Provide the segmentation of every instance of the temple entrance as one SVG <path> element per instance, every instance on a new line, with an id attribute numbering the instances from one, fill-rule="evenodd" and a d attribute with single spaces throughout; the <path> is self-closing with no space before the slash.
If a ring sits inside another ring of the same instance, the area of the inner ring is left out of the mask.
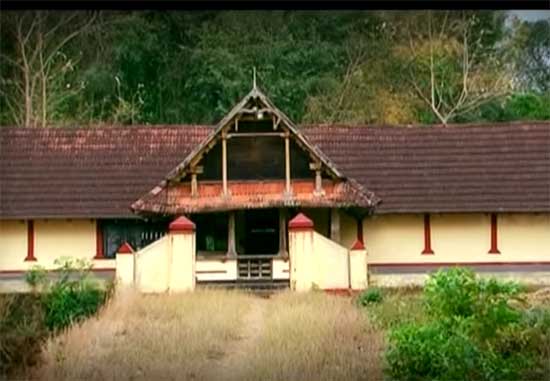
<path id="1" fill-rule="evenodd" d="M 237 250 L 238 255 L 276 255 L 279 251 L 279 244 L 280 240 L 279 233 L 279 211 L 276 209 L 261 209 L 257 210 L 245 210 L 236 214 L 236 228 Z"/>

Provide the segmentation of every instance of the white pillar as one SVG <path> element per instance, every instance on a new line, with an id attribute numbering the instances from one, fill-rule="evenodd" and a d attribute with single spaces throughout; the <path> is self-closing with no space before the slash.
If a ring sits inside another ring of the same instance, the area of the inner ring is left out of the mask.
<path id="1" fill-rule="evenodd" d="M 170 245 L 169 256 L 169 279 L 168 288 L 170 292 L 189 291 L 195 289 L 195 271 L 196 261 L 195 238 L 195 224 L 182 215 L 172 222 L 169 226 Z"/>
<path id="2" fill-rule="evenodd" d="M 364 248 L 353 248 L 353 247 L 349 250 L 350 262 L 350 278 L 351 288 L 354 290 L 360 290 L 364 289 L 368 287 L 368 282 L 367 253 Z"/>
<path id="3" fill-rule="evenodd" d="M 349 261 L 350 265 L 349 270 L 350 284 L 351 288 L 355 290 L 364 289 L 368 287 L 368 282 L 367 253 L 364 245 L 363 230 L 363 220 L 361 217 L 356 220 L 357 230 L 357 237 L 355 242 L 349 250 Z"/>
<path id="4" fill-rule="evenodd" d="M 289 244 L 290 266 L 290 285 L 292 290 L 297 291 L 308 291 L 312 289 L 313 285 L 313 273 L 314 267 L 313 248 L 314 226 L 312 221 L 301 212 L 288 223 L 289 231 Z"/>
<path id="5" fill-rule="evenodd" d="M 116 279 L 117 283 L 123 286 L 133 286 L 135 279 L 135 254 L 133 248 L 126 242 L 124 242 L 117 251 L 116 256 Z"/>

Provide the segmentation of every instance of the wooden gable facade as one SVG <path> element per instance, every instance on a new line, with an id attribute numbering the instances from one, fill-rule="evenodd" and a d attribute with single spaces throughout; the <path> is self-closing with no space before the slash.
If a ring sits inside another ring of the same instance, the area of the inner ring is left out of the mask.
<path id="1" fill-rule="evenodd" d="M 286 115 L 274 106 L 264 93 L 255 86 L 218 124 L 212 133 L 153 189 L 133 204 L 132 209 L 141 215 L 156 214 L 167 215 L 279 207 L 321 207 L 360 208 L 368 212 L 377 202 L 376 197 L 356 182 L 346 178 L 320 150 L 308 142 Z"/>

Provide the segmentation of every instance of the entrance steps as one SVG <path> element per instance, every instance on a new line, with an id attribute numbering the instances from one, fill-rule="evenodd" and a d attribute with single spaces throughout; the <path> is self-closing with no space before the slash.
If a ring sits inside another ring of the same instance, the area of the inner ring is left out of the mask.
<path id="1" fill-rule="evenodd" d="M 254 280 L 244 279 L 243 280 L 229 281 L 207 281 L 197 282 L 197 288 L 218 288 L 236 290 L 240 290 L 264 293 L 270 293 L 287 290 L 291 287 L 288 280 L 257 279 Z"/>

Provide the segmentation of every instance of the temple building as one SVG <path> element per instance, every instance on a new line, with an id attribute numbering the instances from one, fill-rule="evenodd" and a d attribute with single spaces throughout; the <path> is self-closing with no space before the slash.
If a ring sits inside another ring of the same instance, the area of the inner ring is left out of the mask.
<path id="1" fill-rule="evenodd" d="M 197 125 L 114 126 L 79 128 L 41 128 L 1 127 L 0 136 L 0 291 L 27 290 L 23 274 L 35 264 L 54 270 L 54 259 L 66 256 L 90 259 L 95 276 L 151 292 L 190 290 L 198 286 L 310 289 L 363 289 L 370 285 L 393 286 L 421 284 L 429 272 L 449 266 L 468 266 L 481 273 L 521 280 L 529 284 L 550 284 L 550 122 L 520 122 L 500 124 L 405 126 L 295 125 L 255 84 L 250 92 L 215 126 Z"/>

